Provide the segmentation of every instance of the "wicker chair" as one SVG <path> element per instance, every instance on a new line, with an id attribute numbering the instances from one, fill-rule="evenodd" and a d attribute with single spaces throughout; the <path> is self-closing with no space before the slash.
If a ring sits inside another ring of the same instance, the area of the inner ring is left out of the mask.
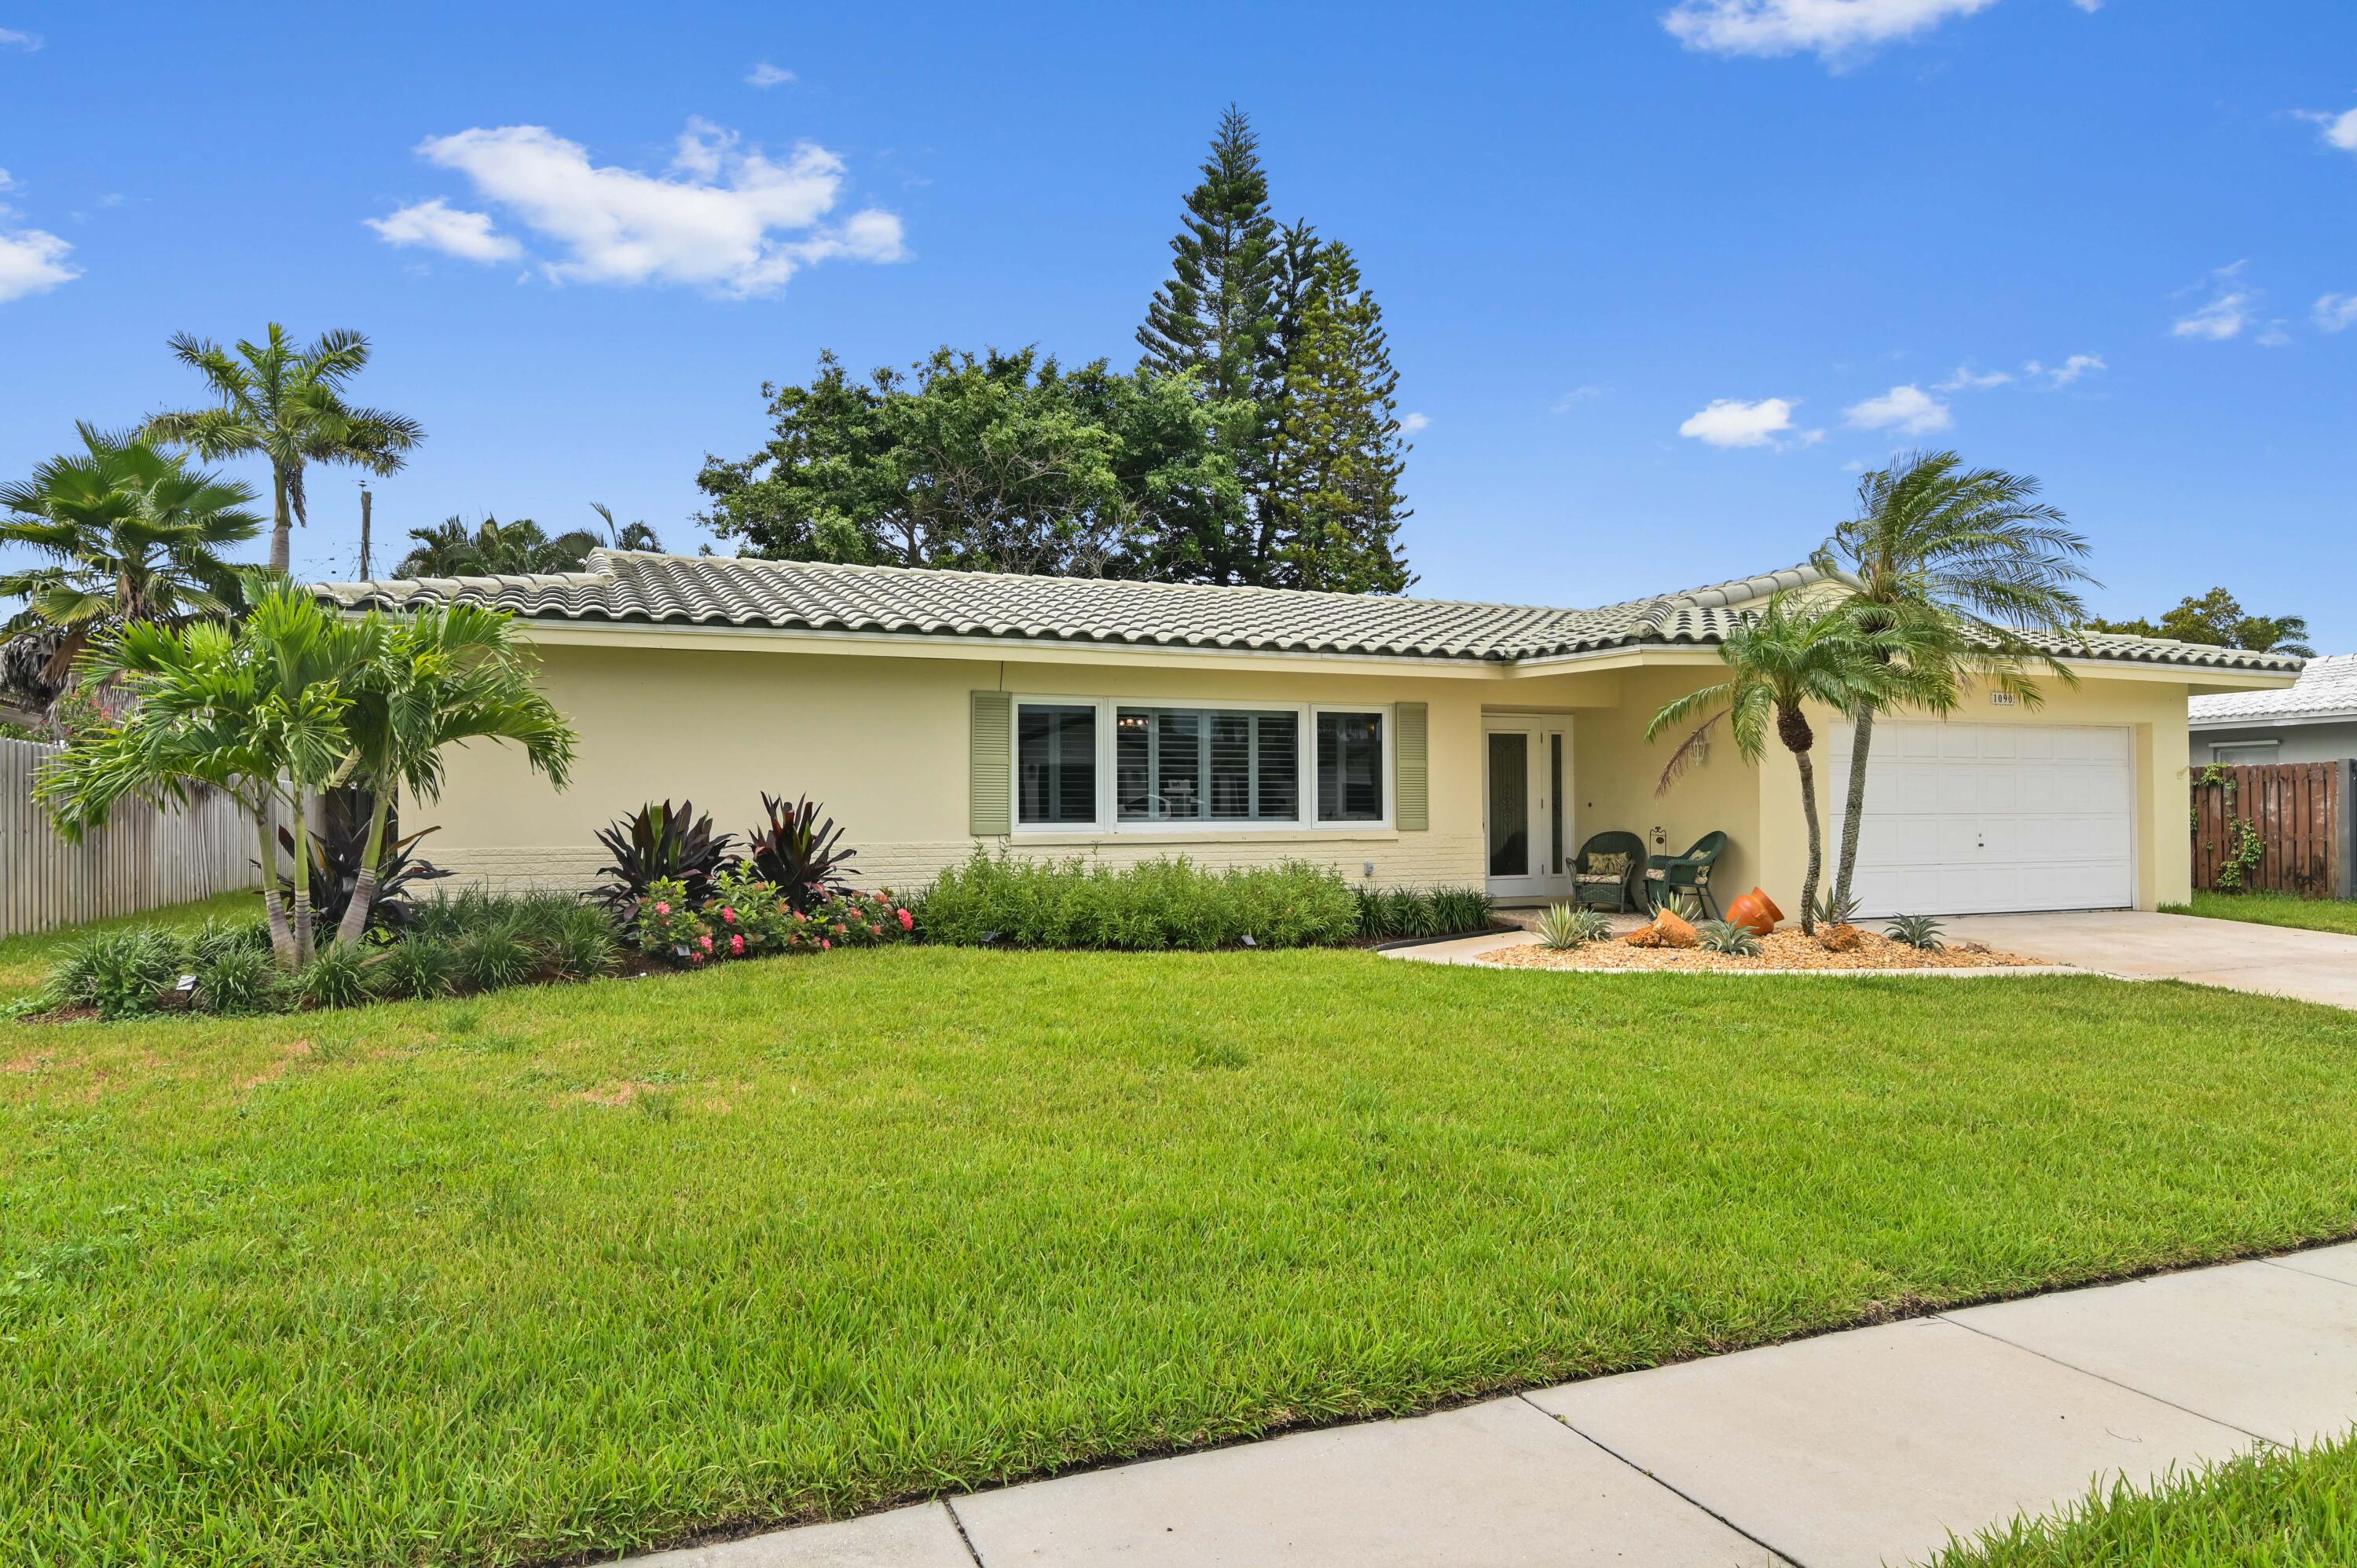
<path id="1" fill-rule="evenodd" d="M 1728 835 L 1723 832 L 1712 832 L 1695 842 L 1684 854 L 1675 856 L 1657 855 L 1650 857 L 1646 873 L 1646 892 L 1649 908 L 1657 913 L 1670 892 L 1691 895 L 1711 918 L 1722 918 L 1710 889 L 1711 866 L 1729 844 Z"/>
<path id="2" fill-rule="evenodd" d="M 1591 835 L 1582 845 L 1573 862 L 1573 897 L 1577 906 L 1625 911 L 1638 908 L 1637 880 L 1646 858 L 1645 844 L 1638 834 L 1623 832 L 1609 832 Z M 1598 864 L 1614 855 L 1620 857 L 1618 873 L 1604 868 Z"/>

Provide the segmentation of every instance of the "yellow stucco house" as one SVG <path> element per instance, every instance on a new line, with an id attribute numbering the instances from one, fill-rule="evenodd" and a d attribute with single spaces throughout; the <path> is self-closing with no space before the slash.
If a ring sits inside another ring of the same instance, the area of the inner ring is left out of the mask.
<path id="1" fill-rule="evenodd" d="M 1589 833 L 1624 829 L 1675 852 L 1712 829 L 1733 840 L 1714 877 L 1722 894 L 1760 885 L 1794 911 L 1805 858 L 1796 770 L 1781 752 L 1753 768 L 1727 746 L 1663 795 L 1655 790 L 1666 751 L 1642 734 L 1663 703 L 1720 675 L 1713 644 L 1746 608 L 1818 581 L 1807 566 L 1587 610 L 1244 588 L 1015 576 L 599 551 L 577 575 L 323 585 L 319 592 L 350 609 L 470 599 L 512 609 L 580 743 L 572 788 L 555 793 L 502 749 L 479 746 L 453 759 L 445 798 L 408 824 L 438 823 L 432 857 L 463 874 L 503 884 L 587 886 L 603 857 L 592 832 L 649 800 L 691 798 L 727 830 L 756 821 L 761 791 L 813 797 L 845 827 L 862 883 L 912 887 L 975 847 L 1124 862 L 1176 854 L 1217 865 L 1307 857 L 1376 885 L 1481 885 L 1509 903 L 1563 897 L 1571 857 Z M 2185 786 L 2189 695 L 2289 685 L 2298 660 L 2164 640 L 2088 634 L 2045 645 L 2079 675 L 2031 710 L 1986 688 L 1944 719 L 1893 714 L 1877 723 L 1857 886 L 1866 915 L 2135 907 L 2185 899 L 2190 884 Z M 1829 842 L 1847 768 L 1846 725 L 1816 714 Z"/>

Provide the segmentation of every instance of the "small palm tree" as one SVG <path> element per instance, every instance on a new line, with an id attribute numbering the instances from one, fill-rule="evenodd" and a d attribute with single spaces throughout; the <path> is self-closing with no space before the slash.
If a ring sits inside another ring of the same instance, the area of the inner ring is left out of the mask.
<path id="1" fill-rule="evenodd" d="M 552 574 L 580 571 L 586 564 L 588 553 L 602 544 L 596 532 L 583 528 L 552 537 L 528 518 L 503 524 L 489 516 L 472 532 L 455 515 L 437 527 L 409 531 L 417 546 L 395 566 L 395 575 L 402 577 L 449 577 Z"/>
<path id="2" fill-rule="evenodd" d="M 341 683 L 361 642 L 358 626 L 336 618 L 291 585 L 253 583 L 246 589 L 254 607 L 237 628 L 205 619 L 177 628 L 148 621 L 132 621 L 96 639 L 81 661 L 91 678 L 121 682 L 135 700 L 123 722 L 76 740 L 44 773 L 36 791 L 70 843 L 103 825 L 117 804 L 130 796 L 182 800 L 197 785 L 221 789 L 235 799 L 254 824 L 274 949 L 283 967 L 296 968 L 309 957 L 308 856 L 297 854 L 294 863 L 295 902 L 291 912 L 278 899 L 273 808 L 289 809 L 296 844 L 307 843 L 304 805 L 308 790 L 334 778 L 353 750 L 344 720 L 351 703 Z"/>
<path id="3" fill-rule="evenodd" d="M 52 564 L 0 575 L 0 598 L 23 597 L 27 605 L 0 630 L 11 636 L 46 627 L 64 629 L 57 656 L 69 662 L 92 633 L 110 623 L 127 619 L 179 620 L 194 615 L 221 615 L 236 601 L 238 568 L 218 553 L 253 538 L 261 531 L 251 489 L 206 472 L 188 470 L 180 460 L 135 437 L 101 432 L 85 424 L 78 426 L 84 450 L 41 463 L 28 480 L 0 487 L 0 508 L 14 515 L 0 522 L 0 543 L 24 544 L 51 558 Z"/>
<path id="4" fill-rule="evenodd" d="M 189 446 L 210 461 L 248 455 L 266 456 L 273 468 L 273 528 L 269 564 L 274 574 L 289 571 L 292 524 L 307 521 L 305 473 L 310 462 L 351 465 L 382 476 L 397 472 L 425 435 L 416 421 L 391 412 L 352 405 L 344 398 L 346 385 L 368 364 L 371 349 L 367 337 L 350 330 L 329 330 L 309 345 L 297 346 L 279 324 L 273 322 L 261 345 L 241 340 L 233 352 L 184 332 L 169 339 L 174 357 L 199 372 L 218 402 L 212 408 L 156 413 L 142 430 L 150 439 Z"/>
<path id="5" fill-rule="evenodd" d="M 1866 701 L 1892 696 L 1890 666 L 1878 656 L 1888 651 L 1840 608 L 1796 607 L 1781 593 L 1760 613 L 1747 616 L 1718 645 L 1718 656 L 1729 671 L 1728 679 L 1678 698 L 1656 714 L 1645 732 L 1649 744 L 1666 731 L 1693 725 L 1666 764 L 1657 789 L 1665 792 L 1685 770 L 1706 759 L 1717 728 L 1725 720 L 1744 759 L 1756 764 L 1763 755 L 1770 729 L 1793 757 L 1800 773 L 1809 855 L 1801 902 L 1803 932 L 1813 932 L 1824 845 L 1812 757 L 1814 736 L 1804 708 L 1811 703 L 1846 713 Z"/>
<path id="6" fill-rule="evenodd" d="M 450 746 L 479 738 L 519 744 L 530 766 L 563 789 L 573 758 L 574 735 L 561 714 L 535 687 L 533 660 L 513 639 L 511 616 L 482 606 L 460 604 L 425 608 L 402 620 L 363 618 L 366 643 L 347 727 L 353 743 L 353 771 L 372 797 L 361 873 L 337 935 L 339 941 L 358 942 L 364 934 L 380 873 L 388 814 L 396 793 L 405 790 L 414 800 L 438 798 L 443 780 L 442 753 Z"/>
<path id="7" fill-rule="evenodd" d="M 1860 478 L 1857 516 L 1840 524 L 1812 560 L 1823 574 L 1846 586 L 1861 632 L 1887 639 L 1879 657 L 1916 660 L 1911 686 L 1917 703 L 1942 712 L 1976 680 L 1987 680 L 2032 707 L 2043 701 L 2030 671 L 2039 668 L 2071 684 L 2077 678 L 2061 661 L 2027 641 L 2024 633 L 2060 631 L 2084 620 L 2085 609 L 2073 585 L 2093 581 L 2077 564 L 2088 548 L 2057 508 L 2037 500 L 2039 481 L 1995 469 L 1965 469 L 1954 452 L 1904 455 Z M 1833 897 L 1838 902 L 1850 896 L 1878 700 L 1855 705 L 1850 769 Z"/>

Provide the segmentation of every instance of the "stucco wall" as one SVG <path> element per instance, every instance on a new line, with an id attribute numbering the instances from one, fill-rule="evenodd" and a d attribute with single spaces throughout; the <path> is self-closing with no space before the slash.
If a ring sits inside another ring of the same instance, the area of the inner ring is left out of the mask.
<path id="1" fill-rule="evenodd" d="M 1429 706 L 1429 830 L 1125 832 L 1114 836 L 1018 833 L 1017 852 L 1048 857 L 1091 854 L 1114 864 L 1180 853 L 1216 865 L 1312 858 L 1359 880 L 1371 861 L 1377 885 L 1478 884 L 1483 874 L 1479 689 L 1472 682 L 1337 673 L 1269 673 L 778 652 L 558 646 L 543 649 L 544 688 L 579 733 L 572 786 L 561 794 L 530 775 L 512 753 L 478 745 L 455 757 L 443 800 L 409 812 L 411 822 L 441 827 L 425 846 L 431 858 L 468 876 L 503 885 L 587 886 L 604 857 L 592 834 L 649 800 L 690 798 L 724 830 L 741 832 L 760 818 L 760 793 L 808 794 L 834 817 L 859 854 L 852 868 L 864 885 L 915 886 L 972 852 L 967 800 L 972 690 L 995 688 L 1041 695 L 1386 703 L 1420 700 Z"/>
<path id="2" fill-rule="evenodd" d="M 443 800 L 410 809 L 406 826 L 439 825 L 425 853 L 466 876 L 504 885 L 587 886 L 603 857 L 593 832 L 650 800 L 692 798 L 724 830 L 741 832 L 758 819 L 761 791 L 811 795 L 844 826 L 862 883 L 913 886 L 974 848 L 967 829 L 971 691 L 988 688 L 1038 695 L 1428 704 L 1429 830 L 1293 831 L 1017 835 L 1018 854 L 1092 856 L 1116 864 L 1178 853 L 1218 865 L 1307 857 L 1384 886 L 1483 881 L 1484 712 L 1569 714 L 1572 737 L 1570 845 L 1600 830 L 1663 831 L 1672 851 L 1717 828 L 1734 841 L 1715 878 L 1722 897 L 1760 884 L 1795 915 L 1805 857 L 1796 772 L 1780 748 L 1755 770 L 1723 738 L 1708 760 L 1661 795 L 1654 789 L 1674 741 L 1644 742 L 1646 721 L 1673 697 L 1718 677 L 1716 662 L 1489 679 L 1302 667 L 1266 671 L 774 651 L 759 646 L 706 649 L 554 645 L 542 648 L 544 686 L 580 735 L 574 783 L 560 794 L 530 775 L 511 752 L 478 745 L 454 756 Z M 1970 705 L 1957 722 L 2126 724 L 2136 735 L 2139 906 L 2188 897 L 2190 861 L 2185 827 L 2185 686 L 2158 682 L 2086 679 L 2076 690 L 2054 686 L 2042 712 Z M 1817 714 L 1821 757 L 1830 750 L 1833 715 Z M 1843 781 L 1821 778 L 1821 801 L 1829 801 Z"/>
<path id="3" fill-rule="evenodd" d="M 2190 734 L 2191 760 L 2199 767 L 2213 761 L 2213 745 L 2253 740 L 2277 740 L 2272 757 L 2238 757 L 2239 761 L 2311 762 L 2357 757 L 2357 721 L 2276 725 L 2256 725 L 2233 729 L 2204 729 Z"/>

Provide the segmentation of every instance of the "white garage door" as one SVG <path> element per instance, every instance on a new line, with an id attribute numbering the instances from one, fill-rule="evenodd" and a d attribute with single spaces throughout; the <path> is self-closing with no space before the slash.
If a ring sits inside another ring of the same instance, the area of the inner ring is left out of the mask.
<path id="1" fill-rule="evenodd" d="M 1883 721 L 1875 725 L 1854 892 L 1866 917 L 1911 913 L 1941 915 L 2129 907 L 2134 901 L 2133 768 L 2129 730 L 2119 727 Z M 1835 726 L 1827 786 L 1835 817 L 1828 845 L 1836 844 L 1849 766 L 1849 727 Z"/>

